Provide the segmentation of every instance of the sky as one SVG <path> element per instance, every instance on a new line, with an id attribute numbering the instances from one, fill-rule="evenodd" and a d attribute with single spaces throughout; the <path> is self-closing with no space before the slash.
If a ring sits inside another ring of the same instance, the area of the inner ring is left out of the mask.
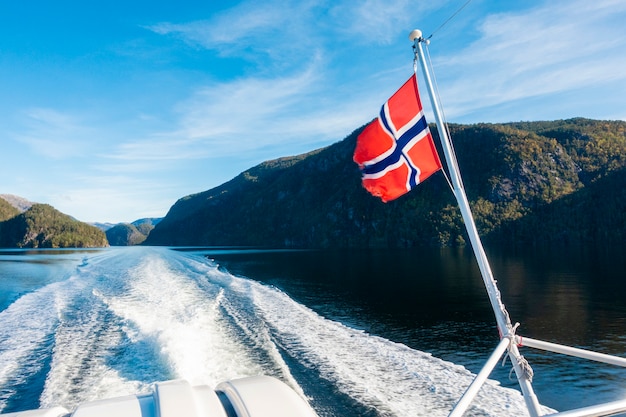
<path id="1" fill-rule="evenodd" d="M 163 216 L 179 198 L 216 187 L 263 161 L 304 153 L 338 142 L 375 117 L 384 101 L 413 73 L 413 50 L 407 35 L 415 28 L 432 37 L 428 46 L 445 116 L 449 123 L 466 123 L 550 120 L 578 117 L 626 121 L 626 2 L 622 0 L 537 0 L 515 1 L 485 0 L 421 0 L 235 1 L 53 1 L 5 1 L 0 4 L 0 194 L 14 194 L 35 202 L 49 204 L 81 221 L 118 223 Z M 424 86 L 422 96 L 428 120 L 434 122 Z"/>

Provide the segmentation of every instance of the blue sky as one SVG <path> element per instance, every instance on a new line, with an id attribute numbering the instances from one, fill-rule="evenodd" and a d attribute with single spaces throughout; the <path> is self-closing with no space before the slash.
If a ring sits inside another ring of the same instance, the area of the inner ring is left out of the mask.
<path id="1" fill-rule="evenodd" d="M 577 116 L 599 119 L 626 119 L 626 3 L 622 0 L 571 0 L 521 1 L 473 0 L 442 29 L 436 29 L 467 0 L 433 1 L 376 0 L 298 1 L 98 1 L 4 1 L 0 6 L 0 192 L 19 195 L 35 202 L 48 203 L 84 222 L 129 222 L 142 217 L 162 217 L 178 198 L 213 188 L 262 161 L 302 153 L 337 142 L 374 117 L 385 100 L 412 74 L 412 48 L 407 34 L 416 27 L 428 35 L 435 31 L 429 48 L 447 121 L 465 123 L 563 119 Z"/>

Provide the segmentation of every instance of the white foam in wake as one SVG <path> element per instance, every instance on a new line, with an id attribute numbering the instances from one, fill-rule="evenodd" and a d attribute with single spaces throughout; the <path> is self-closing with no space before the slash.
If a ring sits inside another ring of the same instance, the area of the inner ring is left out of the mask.
<path id="1" fill-rule="evenodd" d="M 218 309 L 224 293 L 217 288 L 212 299 L 183 271 L 173 268 L 161 257 L 154 255 L 146 258 L 130 272 L 128 290 L 122 295 L 114 297 L 102 297 L 110 309 L 126 322 L 124 330 L 133 342 L 146 338 L 154 339 L 160 348 L 160 352 L 168 362 L 174 377 L 187 379 L 193 384 L 205 384 L 214 385 L 228 377 L 249 375 L 257 373 L 261 370 L 247 356 L 245 347 L 237 340 L 230 338 L 219 318 Z"/>
<path id="2" fill-rule="evenodd" d="M 245 347 L 237 340 L 230 337 L 221 320 L 218 309 L 224 294 L 217 286 L 208 291 L 199 287 L 197 273 L 185 268 L 176 252 L 164 250 L 137 249 L 136 251 L 121 251 L 115 256 L 83 271 L 81 279 L 90 281 L 94 286 L 74 298 L 72 306 L 63 317 L 55 335 L 55 346 L 52 364 L 41 399 L 43 406 L 62 405 L 70 409 L 85 401 L 146 391 L 152 382 L 168 379 L 183 378 L 194 384 L 205 384 L 212 386 L 226 379 L 262 373 L 261 369 L 249 356 Z"/>
<path id="3" fill-rule="evenodd" d="M 6 406 L 20 385 L 50 364 L 40 402 L 42 406 L 62 405 L 70 409 L 79 403 L 96 399 L 143 392 L 155 381 L 183 377 L 192 383 L 213 386 L 225 379 L 271 372 L 302 392 L 281 354 L 285 352 L 309 371 L 319 377 L 362 405 L 376 410 L 375 414 L 389 416 L 433 416 L 446 415 L 471 381 L 473 375 L 464 368 L 379 337 L 373 336 L 322 317 L 275 288 L 224 273 L 204 259 L 164 249 L 148 248 L 112 250 L 83 264 L 71 278 L 42 288 L 21 298 L 0 314 L 0 411 Z M 484 387 L 468 415 L 501 416 L 526 414 L 520 393 L 491 383 Z"/>
<path id="4" fill-rule="evenodd" d="M 120 325 L 116 321 L 106 317 L 106 311 L 101 303 L 87 292 L 74 299 L 72 308 L 65 311 L 54 334 L 55 339 L 52 362 L 40 400 L 43 407 L 62 405 L 70 409 L 87 400 L 137 393 L 148 390 L 147 384 L 125 378 L 118 369 L 112 367 L 110 361 L 119 351 L 119 346 L 123 344 Z"/>
<path id="5" fill-rule="evenodd" d="M 59 312 L 63 309 L 65 283 L 61 282 L 49 285 L 35 292 L 24 295 L 6 309 L 0 313 L 0 387 L 4 387 L 0 396 L 0 412 L 5 408 L 7 399 L 16 392 L 14 387 L 24 383 L 34 374 L 41 371 L 48 353 L 46 347 L 50 345 L 49 336 L 53 331 L 58 321 Z"/>
<path id="6" fill-rule="evenodd" d="M 365 405 L 374 408 L 382 415 L 407 416 L 430 416 L 447 415 L 473 378 L 472 374 L 463 367 L 437 359 L 428 354 L 411 349 L 406 346 L 347 327 L 339 323 L 325 319 L 306 307 L 297 304 L 285 294 L 275 289 L 255 283 L 248 283 L 251 297 L 266 321 L 272 325 L 280 342 L 312 367 L 318 369 L 323 378 L 334 382 L 341 391 Z M 499 416 L 519 416 L 527 413 L 521 394 L 517 391 L 502 387 L 492 381 L 482 389 L 468 415 Z"/>

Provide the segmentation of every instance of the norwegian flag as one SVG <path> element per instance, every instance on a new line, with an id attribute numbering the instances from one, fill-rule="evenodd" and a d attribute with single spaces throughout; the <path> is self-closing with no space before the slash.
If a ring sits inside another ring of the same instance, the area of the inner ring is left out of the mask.
<path id="1" fill-rule="evenodd" d="M 380 197 L 383 202 L 391 201 L 406 193 L 441 168 L 441 163 L 433 142 L 431 134 L 424 116 L 418 92 L 416 75 L 413 75 L 382 107 L 378 118 L 370 123 L 358 137 L 353 159 L 362 170 L 362 184 L 372 195 Z"/>

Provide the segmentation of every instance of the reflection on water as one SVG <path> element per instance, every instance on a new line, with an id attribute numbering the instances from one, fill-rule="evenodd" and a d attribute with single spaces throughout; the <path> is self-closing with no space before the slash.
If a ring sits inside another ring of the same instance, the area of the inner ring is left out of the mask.
<path id="1" fill-rule="evenodd" d="M 626 262 L 622 248 L 609 251 L 584 251 L 578 250 L 570 252 L 558 251 L 513 257 L 493 256 L 492 265 L 500 272 L 500 286 L 512 317 L 523 322 L 523 333 L 532 333 L 533 337 L 584 347 L 604 349 L 603 340 L 607 335 L 622 341 L 626 328 L 626 304 L 623 299 L 626 292 Z"/>

